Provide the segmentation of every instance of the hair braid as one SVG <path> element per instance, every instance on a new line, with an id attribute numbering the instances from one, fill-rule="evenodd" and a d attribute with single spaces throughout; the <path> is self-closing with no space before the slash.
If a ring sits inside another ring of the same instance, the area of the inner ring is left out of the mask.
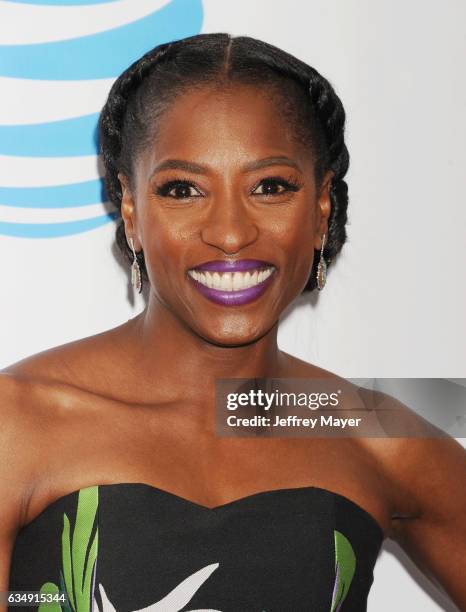
<path id="1" fill-rule="evenodd" d="M 104 106 L 100 114 L 98 127 L 99 131 L 100 152 L 105 169 L 104 181 L 107 198 L 121 211 L 122 190 L 118 177 L 118 172 L 122 169 L 121 162 L 122 137 L 125 117 L 130 96 L 140 85 L 144 79 L 162 59 L 166 57 L 172 43 L 170 42 L 158 46 L 144 54 L 140 59 L 134 62 L 116 79 L 111 88 Z M 131 252 L 127 244 L 124 223 L 120 220 L 116 234 L 117 244 L 131 262 Z M 137 254 L 143 278 L 147 280 L 143 252 Z M 126 168 L 129 179 L 131 174 Z"/>
<path id="2" fill-rule="evenodd" d="M 318 72 L 313 69 L 309 81 L 309 92 L 315 111 L 316 116 L 323 130 L 327 146 L 327 156 L 326 167 L 333 172 L 330 191 L 331 210 L 328 222 L 328 230 L 326 243 L 323 252 L 324 259 L 329 264 L 341 249 L 346 239 L 346 230 L 348 199 L 348 188 L 344 178 L 349 166 L 349 154 L 344 140 L 345 122 L 345 112 L 341 101 L 328 81 L 321 76 Z M 312 272 L 305 289 L 311 290 L 316 287 L 316 274 L 320 253 L 316 253 Z"/>
<path id="3" fill-rule="evenodd" d="M 121 187 L 117 176 L 119 169 L 118 163 L 121 151 L 121 141 L 123 125 L 129 96 L 141 83 L 145 77 L 166 54 L 168 49 L 172 43 L 167 43 L 154 48 L 136 61 L 118 77 L 113 84 L 99 118 L 100 151 L 106 171 L 105 178 L 106 191 L 109 198 L 115 205 L 121 206 Z"/>

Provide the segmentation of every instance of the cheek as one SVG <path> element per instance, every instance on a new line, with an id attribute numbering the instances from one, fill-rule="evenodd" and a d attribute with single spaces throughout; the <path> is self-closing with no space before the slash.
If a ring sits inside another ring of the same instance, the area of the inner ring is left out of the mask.
<path id="1" fill-rule="evenodd" d="M 282 298 L 285 304 L 289 303 L 301 293 L 308 281 L 312 270 L 314 254 L 312 236 L 309 232 L 307 227 L 303 227 L 287 234 L 283 239 L 281 246 L 282 250 L 282 256 L 281 283 Z"/>
<path id="2" fill-rule="evenodd" d="M 290 247 L 293 256 L 290 259 L 290 264 L 292 267 L 292 276 L 296 284 L 300 285 L 307 282 L 312 269 L 314 254 L 312 228 L 303 226 L 298 230 L 294 236 L 294 243 Z"/>
<path id="3" fill-rule="evenodd" d="M 155 287 L 161 287 L 171 283 L 179 273 L 184 251 L 184 245 L 186 245 L 186 237 L 179 226 L 175 223 L 169 223 L 166 219 L 160 218 L 160 215 L 151 214 L 144 217 L 142 227 L 145 261 L 147 270 L 151 283 Z"/>
<path id="4" fill-rule="evenodd" d="M 314 254 L 313 245 L 315 228 L 315 224 L 313 210 L 311 205 L 303 206 L 296 210 L 294 214 L 276 225 L 274 234 L 277 247 L 283 251 L 287 262 L 287 274 L 292 274 L 293 278 L 299 278 L 311 269 Z"/>

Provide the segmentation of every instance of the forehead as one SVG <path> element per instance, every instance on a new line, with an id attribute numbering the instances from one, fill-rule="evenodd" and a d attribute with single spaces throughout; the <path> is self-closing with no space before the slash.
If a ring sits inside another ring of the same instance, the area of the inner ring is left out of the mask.
<path id="1" fill-rule="evenodd" d="M 233 168 L 247 161 L 273 155 L 291 157 L 303 166 L 311 163 L 310 151 L 299 142 L 295 136 L 295 128 L 288 114 L 280 113 L 280 98 L 272 95 L 267 89 L 248 85 L 236 85 L 226 88 L 206 86 L 179 94 L 161 115 L 157 123 L 155 137 L 145 156 L 147 165 L 151 166 L 167 158 L 181 158 L 206 164 L 219 169 Z"/>

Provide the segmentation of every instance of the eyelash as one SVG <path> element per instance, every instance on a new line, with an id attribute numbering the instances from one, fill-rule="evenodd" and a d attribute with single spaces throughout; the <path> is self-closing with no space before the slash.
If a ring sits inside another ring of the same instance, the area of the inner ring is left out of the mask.
<path id="1" fill-rule="evenodd" d="M 253 195 L 258 195 L 264 197 L 273 197 L 282 195 L 288 192 L 296 192 L 300 190 L 303 185 L 291 176 L 286 179 L 280 176 L 271 176 L 262 179 L 256 184 L 252 191 L 258 188 L 263 183 L 274 183 L 279 184 L 285 189 L 277 193 L 271 194 L 250 194 Z M 180 185 L 192 187 L 192 188 L 197 190 L 196 185 L 188 179 L 175 179 L 167 182 L 159 186 L 157 186 L 155 191 L 156 195 L 163 197 L 167 197 L 175 199 L 188 199 L 191 197 L 200 197 L 200 195 L 177 198 L 168 194 L 175 187 Z"/>

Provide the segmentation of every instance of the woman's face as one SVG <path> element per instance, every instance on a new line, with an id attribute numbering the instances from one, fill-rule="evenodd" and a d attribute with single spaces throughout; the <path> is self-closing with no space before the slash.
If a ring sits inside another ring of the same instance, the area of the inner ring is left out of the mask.
<path id="1" fill-rule="evenodd" d="M 127 237 L 133 236 L 136 250 L 143 249 L 149 279 L 154 296 L 175 316 L 199 335 L 214 344 L 235 345 L 248 343 L 261 337 L 272 328 L 283 311 L 305 286 L 311 271 L 315 249 L 319 249 L 330 210 L 329 192 L 330 172 L 326 175 L 319 191 L 315 182 L 311 152 L 294 138 L 292 129 L 268 94 L 250 85 L 221 90 L 207 86 L 179 96 L 160 118 L 154 143 L 137 159 L 134 180 L 134 192 L 130 194 L 125 176 L 119 175 L 123 189 L 122 213 Z"/>

